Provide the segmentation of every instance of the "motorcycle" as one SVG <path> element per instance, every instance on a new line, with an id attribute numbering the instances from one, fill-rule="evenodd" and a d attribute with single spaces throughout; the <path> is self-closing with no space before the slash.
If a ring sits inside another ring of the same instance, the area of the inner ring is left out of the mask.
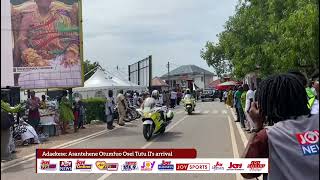
<path id="1" fill-rule="evenodd" d="M 189 115 L 191 115 L 194 110 L 196 105 L 195 100 L 195 99 L 190 96 L 187 96 L 187 94 L 183 100 L 183 102 L 185 110 L 188 114 Z"/>
<path id="2" fill-rule="evenodd" d="M 129 122 L 134 120 L 138 117 L 137 116 L 138 113 L 132 111 L 132 108 L 129 108 L 126 113 L 126 119 L 124 119 L 125 122 Z M 114 119 L 119 119 L 119 115 L 117 106 L 115 106 L 114 109 Z"/>
<path id="3" fill-rule="evenodd" d="M 170 124 L 172 119 L 173 119 L 174 114 L 171 110 L 167 110 L 167 109 L 166 105 L 162 107 L 153 107 L 155 108 L 146 107 L 145 106 L 143 110 L 139 110 L 142 116 L 143 128 L 143 135 L 144 137 L 147 141 L 151 139 L 152 135 L 161 134 L 165 132 L 166 127 Z"/>

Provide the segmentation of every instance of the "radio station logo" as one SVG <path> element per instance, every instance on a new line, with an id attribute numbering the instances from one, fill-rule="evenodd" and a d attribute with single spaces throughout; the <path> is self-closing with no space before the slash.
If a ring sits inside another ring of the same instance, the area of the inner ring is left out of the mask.
<path id="1" fill-rule="evenodd" d="M 107 163 L 106 166 L 106 170 L 109 171 L 117 171 L 118 169 L 118 165 L 119 167 L 118 163 Z"/>
<path id="2" fill-rule="evenodd" d="M 297 133 L 296 136 L 297 139 L 299 144 L 300 144 L 302 152 L 304 156 L 309 155 L 314 155 L 319 154 L 319 130 L 312 130 L 314 131 L 309 131 L 301 133 Z"/>
<path id="3" fill-rule="evenodd" d="M 251 163 L 246 167 L 251 171 L 260 171 L 265 168 L 266 164 L 262 164 L 261 161 L 251 161 Z"/>
<path id="4" fill-rule="evenodd" d="M 172 170 L 170 171 L 174 170 L 174 166 L 175 165 L 171 164 L 171 161 L 167 161 L 163 160 L 161 164 L 158 164 L 158 170 Z"/>
<path id="5" fill-rule="evenodd" d="M 56 164 L 50 164 L 50 160 L 42 160 L 40 164 L 40 169 L 43 170 L 56 170 Z"/>
<path id="6" fill-rule="evenodd" d="M 60 171 L 72 171 L 72 161 L 60 161 Z"/>
<path id="7" fill-rule="evenodd" d="M 224 170 L 223 163 L 220 163 L 218 160 L 215 165 L 212 166 L 212 170 L 216 171 L 223 170 Z"/>
<path id="8" fill-rule="evenodd" d="M 227 169 L 227 170 L 231 171 L 235 171 L 244 170 L 243 167 L 242 163 L 237 163 L 239 164 L 231 162 L 230 163 Z"/>
<path id="9" fill-rule="evenodd" d="M 184 163 L 182 164 L 176 164 L 176 170 L 179 171 L 209 171 L 210 169 L 210 163 Z"/>
<path id="10" fill-rule="evenodd" d="M 96 167 L 100 170 L 107 170 L 106 166 L 107 168 L 107 163 L 104 161 L 96 161 L 95 166 L 96 164 Z"/>
<path id="11" fill-rule="evenodd" d="M 133 171 L 138 170 L 138 166 L 136 161 L 126 161 L 128 162 L 124 162 L 126 163 L 122 165 L 122 171 Z"/>
<path id="12" fill-rule="evenodd" d="M 77 160 L 76 163 L 76 169 L 79 170 L 91 170 L 92 166 L 92 164 L 87 164 L 86 165 L 85 160 Z"/>
<path id="13" fill-rule="evenodd" d="M 151 162 L 152 161 L 147 161 L 143 162 L 143 165 L 141 167 L 141 171 L 152 171 L 155 164 L 155 161 Z"/>

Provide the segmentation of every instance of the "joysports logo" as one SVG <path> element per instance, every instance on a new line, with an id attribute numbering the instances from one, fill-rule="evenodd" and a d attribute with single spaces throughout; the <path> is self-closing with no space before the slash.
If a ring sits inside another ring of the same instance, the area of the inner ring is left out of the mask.
<path id="1" fill-rule="evenodd" d="M 144 171 L 152 171 L 155 164 L 155 161 L 151 162 L 150 161 L 146 161 L 142 163 L 144 164 L 141 166 L 141 170 Z"/>
<path id="2" fill-rule="evenodd" d="M 230 161 L 229 167 L 226 169 L 230 171 L 235 171 L 244 170 L 242 167 L 242 163 L 238 163 L 238 164 L 231 162 Z"/>
<path id="3" fill-rule="evenodd" d="M 180 163 L 182 164 L 176 164 L 176 170 L 179 171 L 209 171 L 210 169 L 210 163 L 182 163 L 184 164 Z"/>
<path id="4" fill-rule="evenodd" d="M 224 170 L 223 164 L 218 161 L 217 161 L 215 165 L 213 165 L 212 169 L 215 171 Z"/>
<path id="5" fill-rule="evenodd" d="M 251 171 L 261 171 L 264 167 L 265 169 L 266 164 L 261 164 L 261 161 L 251 161 L 251 163 L 246 167 Z"/>
<path id="6" fill-rule="evenodd" d="M 85 160 L 79 161 L 81 160 L 77 160 L 76 163 L 76 169 L 85 170 L 91 170 L 92 166 L 92 164 L 87 164 L 86 165 Z"/>
<path id="7" fill-rule="evenodd" d="M 303 155 L 314 155 L 319 154 L 319 130 L 312 130 L 314 131 L 309 131 L 302 133 L 297 133 L 296 136 L 297 139 L 299 144 L 300 144 Z"/>
<path id="8" fill-rule="evenodd" d="M 43 170 L 56 170 L 56 164 L 50 164 L 50 160 L 46 161 L 47 160 L 42 160 L 40 164 L 40 169 Z"/>
<path id="9" fill-rule="evenodd" d="M 174 170 L 174 165 L 170 163 L 172 162 L 170 161 L 165 161 L 163 160 L 161 164 L 158 164 L 158 170 Z"/>
<path id="10" fill-rule="evenodd" d="M 60 161 L 60 171 L 72 171 L 72 161 Z"/>
<path id="11" fill-rule="evenodd" d="M 131 171 L 138 170 L 138 166 L 136 161 L 126 161 L 128 162 L 124 162 L 126 163 L 122 165 L 122 171 Z"/>

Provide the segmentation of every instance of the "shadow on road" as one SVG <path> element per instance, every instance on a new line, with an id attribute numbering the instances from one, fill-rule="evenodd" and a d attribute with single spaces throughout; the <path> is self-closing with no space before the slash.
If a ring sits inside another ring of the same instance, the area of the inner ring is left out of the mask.
<path id="1" fill-rule="evenodd" d="M 27 162 L 26 162 L 22 164 L 17 165 L 13 167 L 6 169 L 1 172 L 1 175 L 7 173 L 17 173 L 17 171 L 21 171 L 26 170 L 33 171 L 35 174 L 35 168 L 36 168 L 34 163 L 29 163 L 33 161 L 29 161 Z"/>
<path id="2" fill-rule="evenodd" d="M 154 141 L 157 142 L 165 142 L 176 141 L 176 139 L 181 138 L 183 134 L 182 132 L 168 131 L 170 132 L 166 132 L 163 134 L 159 134 L 153 137 Z"/>

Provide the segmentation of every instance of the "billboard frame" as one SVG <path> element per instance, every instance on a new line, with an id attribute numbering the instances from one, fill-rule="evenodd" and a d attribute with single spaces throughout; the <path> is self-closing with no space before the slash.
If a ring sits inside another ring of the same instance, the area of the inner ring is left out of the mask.
<path id="1" fill-rule="evenodd" d="M 55 86 L 50 87 L 28 88 L 23 88 L 22 86 L 18 86 L 21 87 L 21 90 L 38 89 L 57 89 L 66 90 L 78 87 L 83 87 L 84 85 L 84 69 L 83 46 L 83 22 L 82 11 L 83 1 L 81 0 L 77 0 L 79 8 L 78 13 L 79 31 L 79 48 L 81 68 L 81 83 L 79 86 L 75 86 L 69 87 L 71 86 L 59 87 L 53 87 Z"/>
<path id="2" fill-rule="evenodd" d="M 149 55 L 149 56 L 137 62 L 130 65 L 128 65 L 128 80 L 132 82 L 131 79 L 132 79 L 131 76 L 132 73 L 137 73 L 137 82 L 133 82 L 136 83 L 141 86 L 140 71 L 146 68 L 148 68 L 148 78 L 149 76 L 148 83 L 148 88 L 150 89 L 152 86 L 152 55 Z M 142 67 L 141 68 L 141 63 L 145 61 L 149 62 L 147 63 L 149 64 Z M 137 68 L 136 70 L 132 70 L 131 67 L 137 64 Z"/>

